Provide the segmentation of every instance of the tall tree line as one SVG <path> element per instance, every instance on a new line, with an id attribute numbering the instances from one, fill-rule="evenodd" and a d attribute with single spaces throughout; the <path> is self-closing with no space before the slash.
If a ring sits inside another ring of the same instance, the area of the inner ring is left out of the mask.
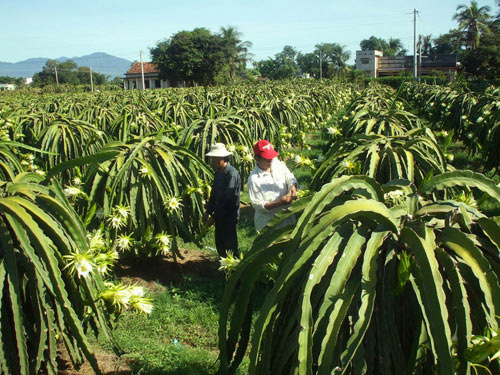
<path id="1" fill-rule="evenodd" d="M 469 79 L 482 79 L 492 81 L 497 80 L 500 75 L 500 10 L 497 9 L 497 14 L 493 15 L 490 6 L 479 6 L 477 1 L 471 1 L 470 4 L 459 4 L 456 9 L 453 19 L 457 22 L 457 28 L 452 30 L 433 39 L 431 34 L 421 37 L 422 51 L 423 55 L 433 55 L 447 53 L 456 53 L 461 64 L 463 71 Z M 500 7 L 500 0 L 496 3 Z"/>
<path id="2" fill-rule="evenodd" d="M 56 83 L 63 84 L 63 83 L 75 85 L 84 84 L 91 84 L 90 71 L 90 67 L 78 66 L 73 60 L 69 59 L 63 62 L 56 60 L 48 59 L 41 72 L 36 73 L 33 77 L 33 86 L 42 87 L 48 85 L 55 85 Z M 101 85 L 107 82 L 106 75 L 92 71 L 92 83 L 96 85 Z"/>
<path id="3" fill-rule="evenodd" d="M 291 46 L 285 46 L 282 51 L 274 56 L 275 57 L 260 61 L 256 65 L 262 76 L 274 79 L 292 78 L 301 75 L 308 74 L 312 77 L 317 78 L 332 78 L 340 74 L 344 74 L 348 67 L 347 62 L 351 53 L 344 48 L 346 47 L 336 43 L 324 43 L 316 45 L 313 52 L 304 54 L 296 50 Z"/>
<path id="4" fill-rule="evenodd" d="M 151 49 L 152 60 L 159 66 L 163 76 L 175 85 L 211 85 L 231 82 L 248 75 L 247 63 L 252 61 L 249 51 L 251 43 L 242 39 L 242 35 L 234 27 L 221 28 L 218 33 L 213 33 L 205 28 L 197 28 L 191 31 L 180 31 L 168 39 L 160 42 Z M 469 5 L 463 4 L 458 5 L 453 18 L 457 23 L 457 28 L 435 38 L 430 35 L 422 35 L 418 41 L 423 55 L 430 56 L 449 53 L 456 53 L 466 73 L 473 78 L 495 79 L 500 74 L 500 27 L 499 14 L 492 16 L 490 7 L 480 5 L 475 1 L 471 1 Z M 355 68 L 347 65 L 351 53 L 344 46 L 337 43 L 324 43 L 315 45 L 315 49 L 309 53 L 302 53 L 290 45 L 284 46 L 283 50 L 271 57 L 254 63 L 255 68 L 253 73 L 270 79 L 286 79 L 306 75 L 316 78 L 331 78 L 344 75 Z M 373 35 L 361 41 L 360 46 L 362 50 L 380 50 L 387 56 L 404 56 L 407 52 L 399 38 L 390 38 L 386 40 Z"/>
<path id="5" fill-rule="evenodd" d="M 251 58 L 248 49 L 252 46 L 250 42 L 241 40 L 241 33 L 233 27 L 221 28 L 220 33 L 213 33 L 205 28 L 196 28 L 191 31 L 181 31 L 175 34 L 170 38 L 160 42 L 150 50 L 153 62 L 157 64 L 164 79 L 168 79 L 172 84 L 192 86 L 197 85 L 212 85 L 218 83 L 226 83 L 244 75 L 247 61 Z"/>

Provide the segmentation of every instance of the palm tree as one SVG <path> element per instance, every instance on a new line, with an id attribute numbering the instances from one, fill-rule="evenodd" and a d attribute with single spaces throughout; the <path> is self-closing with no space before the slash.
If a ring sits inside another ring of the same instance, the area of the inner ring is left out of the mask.
<path id="1" fill-rule="evenodd" d="M 488 22 L 491 21 L 490 8 L 489 6 L 478 7 L 477 1 L 471 1 L 470 6 L 463 4 L 457 6 L 457 12 L 453 17 L 459 24 L 458 29 L 465 32 L 468 48 L 475 49 L 479 46 L 481 33 L 487 32 L 489 31 Z"/>
<path id="2" fill-rule="evenodd" d="M 242 41 L 241 39 L 242 33 L 236 30 L 236 28 L 232 26 L 225 27 L 221 27 L 220 35 L 222 36 L 224 52 L 226 55 L 230 78 L 233 79 L 236 71 L 240 71 L 244 69 L 246 65 L 246 62 L 250 60 L 251 55 L 248 51 L 252 44 L 250 41 Z"/>
<path id="3" fill-rule="evenodd" d="M 335 43 L 323 43 L 315 45 L 316 49 L 315 52 L 318 57 L 321 53 L 322 59 L 323 77 L 331 78 L 335 72 L 344 71 L 347 65 L 346 64 L 350 56 L 350 51 L 345 51 L 345 46 Z"/>
<path id="4" fill-rule="evenodd" d="M 428 35 L 421 35 L 420 37 L 417 46 L 419 50 L 421 47 L 421 51 L 422 55 L 426 56 L 431 55 L 433 51 L 432 42 L 432 35 L 430 34 Z"/>
<path id="5" fill-rule="evenodd" d="M 404 56 L 407 51 L 406 50 L 403 45 L 403 44 L 399 38 L 394 38 L 390 37 L 388 41 L 388 49 L 391 53 L 387 55 L 398 56 Z"/>
<path id="6" fill-rule="evenodd" d="M 350 55 L 350 51 L 345 50 L 346 45 L 342 45 L 334 43 L 333 54 L 333 61 L 336 67 L 339 71 L 341 71 L 345 70 L 347 61 L 349 59 Z"/>

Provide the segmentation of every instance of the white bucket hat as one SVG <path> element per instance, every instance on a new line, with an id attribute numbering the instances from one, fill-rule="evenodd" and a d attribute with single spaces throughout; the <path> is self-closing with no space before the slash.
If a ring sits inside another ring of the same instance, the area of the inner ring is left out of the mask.
<path id="1" fill-rule="evenodd" d="M 226 157 L 232 154 L 232 153 L 228 151 L 223 143 L 217 143 L 212 145 L 211 146 L 210 150 L 206 155 L 206 156 L 211 157 Z"/>

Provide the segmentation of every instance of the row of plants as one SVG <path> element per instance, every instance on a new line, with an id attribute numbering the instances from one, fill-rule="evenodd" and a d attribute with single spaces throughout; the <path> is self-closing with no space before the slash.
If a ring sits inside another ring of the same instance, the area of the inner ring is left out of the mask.
<path id="1" fill-rule="evenodd" d="M 481 365 L 497 372 L 498 256 L 500 234 L 497 221 L 478 211 L 476 201 L 484 193 L 499 201 L 498 187 L 490 180 L 474 172 L 453 170 L 447 150 L 453 132 L 446 136 L 427 127 L 428 119 L 408 111 L 408 103 L 401 100 L 402 94 L 376 84 L 357 94 L 349 87 L 332 86 L 323 82 L 290 87 L 275 85 L 138 92 L 78 94 L 67 96 L 2 96 L 0 111 L 0 214 L 2 233 L 1 341 L 4 349 L 0 362 L 3 372 L 25 374 L 41 370 L 54 374 L 57 343 L 64 342 L 76 364 L 86 357 L 99 372 L 84 331 L 89 328 L 108 333 L 111 319 L 130 306 L 148 313 L 152 307 L 140 288 L 111 283 L 106 276 L 119 254 L 177 254 L 177 240 L 196 241 L 204 234 L 200 219 L 212 173 L 204 159 L 205 149 L 216 140 L 235 148 L 237 165 L 244 176 L 254 163 L 247 156 L 254 139 L 268 138 L 282 151 L 291 146 L 307 147 L 305 134 L 320 129 L 328 144 L 321 159 L 314 162 L 298 154 L 295 163 L 313 167 L 312 194 L 298 201 L 258 236 L 247 256 L 236 266 L 225 293 L 219 328 L 221 373 L 234 373 L 251 342 L 250 373 L 414 373 L 467 373 Z M 252 313 L 263 287 L 269 288 L 251 334 Z M 292 228 L 277 228 L 282 219 L 295 213 L 299 223 Z"/>
<path id="2" fill-rule="evenodd" d="M 494 181 L 479 173 L 454 169 L 446 152 L 452 136 L 441 137 L 422 119 L 407 110 L 408 104 L 401 100 L 401 93 L 373 85 L 358 94 L 322 131 L 328 142 L 323 159 L 316 163 L 311 194 L 299 200 L 275 218 L 256 238 L 251 249 L 233 270 L 224 294 L 219 326 L 220 373 L 233 374 L 248 350 L 250 359 L 249 374 L 293 373 L 298 374 L 469 374 L 473 372 L 494 374 L 499 372 L 498 313 L 500 298 L 500 228 L 498 218 L 485 215 L 477 208 L 477 201 L 485 195 L 500 203 L 500 190 Z M 284 228 L 279 225 L 291 215 L 296 215 L 297 224 Z M 259 299 L 265 287 L 264 302 Z"/>
<path id="3" fill-rule="evenodd" d="M 205 155 L 209 146 L 217 141 L 226 143 L 235 155 L 233 159 L 244 180 L 253 167 L 251 147 L 255 140 L 266 137 L 282 147 L 294 144 L 302 145 L 307 131 L 326 121 L 347 99 L 351 91 L 350 87 L 343 89 L 338 86 L 300 86 L 296 89 L 270 85 L 269 87 L 214 89 L 209 91 L 203 88 L 139 92 L 105 93 L 68 96 L 8 97 L 0 115 L 4 141 L 22 142 L 34 149 L 18 156 L 22 165 L 18 169 L 44 173 L 51 170 L 47 177 L 58 179 L 89 228 L 103 230 L 103 218 L 113 223 L 110 233 L 120 231 L 122 243 L 135 243 L 135 248 L 150 253 L 157 236 L 171 236 L 174 254 L 178 235 L 187 241 L 194 241 L 203 231 L 201 220 L 203 201 L 207 195 L 212 172 L 206 164 Z M 130 221 L 119 221 L 114 213 L 118 207 L 126 207 L 130 215 Z M 325 97 L 325 92 L 329 94 L 330 102 Z"/>
<path id="4" fill-rule="evenodd" d="M 89 329 L 108 337 L 116 351 L 120 351 L 110 333 L 111 322 L 124 310 L 130 308 L 149 313 L 153 307 L 141 288 L 113 282 L 109 274 L 117 257 L 162 255 L 179 256 L 178 245 L 179 240 L 198 242 L 204 232 L 201 217 L 213 173 L 206 163 L 204 154 L 212 142 L 222 141 L 235 150 L 235 162 L 244 175 L 252 166 L 250 147 L 256 139 L 267 137 L 277 144 L 303 144 L 304 134 L 333 115 L 351 93 L 351 88 L 324 85 L 296 88 L 273 86 L 247 88 L 168 90 L 140 92 L 111 92 L 62 95 L 2 95 L 0 101 L 0 225 L 2 229 L 0 259 L 1 301 L 0 334 L 0 372 L 12 374 L 57 373 L 56 353 L 61 343 L 66 347 L 75 366 L 87 358 L 97 374 L 99 369 L 86 335 Z"/>
<path id="5" fill-rule="evenodd" d="M 465 145 L 471 154 L 481 153 L 484 163 L 485 170 L 498 169 L 500 163 L 500 159 L 497 151 L 500 140 L 500 135 L 498 127 L 500 123 L 500 90 L 494 87 L 490 87 L 480 94 L 461 88 L 450 86 L 436 86 L 406 82 L 401 91 L 401 97 L 406 100 L 410 108 L 422 118 L 429 122 L 433 130 L 445 132 L 452 134 L 454 140 L 461 142 Z"/>
<path id="6" fill-rule="evenodd" d="M 119 354 L 120 349 L 113 340 L 111 333 L 111 323 L 124 309 L 133 308 L 148 313 L 152 307 L 150 300 L 144 297 L 144 291 L 141 287 L 117 284 L 107 277 L 118 255 L 116 249 L 105 249 L 101 233 L 88 233 L 82 221 L 66 197 L 62 188 L 56 180 L 44 181 L 44 177 L 32 172 L 20 172 L 10 180 L 0 179 L 0 346 L 0 371 L 6 374 L 58 374 L 57 352 L 63 346 L 75 364 L 81 363 L 85 357 L 96 372 L 100 371 L 87 337 L 88 331 L 104 335 Z"/>

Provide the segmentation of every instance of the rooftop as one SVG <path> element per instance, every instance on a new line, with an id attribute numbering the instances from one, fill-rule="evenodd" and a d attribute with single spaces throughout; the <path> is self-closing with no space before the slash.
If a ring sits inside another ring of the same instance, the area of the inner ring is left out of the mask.
<path id="1" fill-rule="evenodd" d="M 159 73 L 160 71 L 157 65 L 153 63 L 149 62 L 145 62 L 143 63 L 144 69 L 144 74 L 146 74 Z M 139 74 L 141 74 L 141 63 L 139 62 L 135 62 L 126 73 L 126 75 Z"/>

